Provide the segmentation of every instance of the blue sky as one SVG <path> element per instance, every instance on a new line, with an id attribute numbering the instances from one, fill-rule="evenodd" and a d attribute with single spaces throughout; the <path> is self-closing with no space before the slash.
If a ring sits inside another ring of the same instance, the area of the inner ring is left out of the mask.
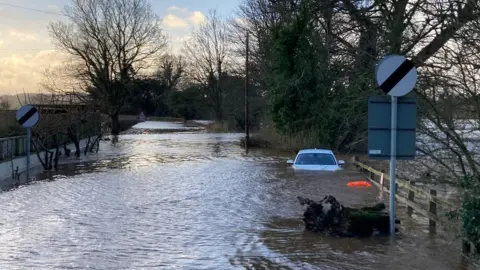
<path id="1" fill-rule="evenodd" d="M 60 13 L 64 5 L 68 4 L 71 0 L 0 0 L 0 94 L 9 94 L 21 92 L 23 89 L 28 92 L 34 92 L 38 90 L 38 84 L 42 79 L 42 72 L 48 67 L 62 62 L 63 58 L 54 48 L 50 41 L 47 28 L 49 22 L 65 18 L 51 13 Z M 163 20 L 163 27 L 165 31 L 171 38 L 171 47 L 173 51 L 179 51 L 184 41 L 189 36 L 191 28 L 201 22 L 211 9 L 216 9 L 220 14 L 228 16 L 233 15 L 232 12 L 243 0 L 149 0 L 154 10 Z M 46 13 L 8 6 L 8 4 L 45 11 Z"/>

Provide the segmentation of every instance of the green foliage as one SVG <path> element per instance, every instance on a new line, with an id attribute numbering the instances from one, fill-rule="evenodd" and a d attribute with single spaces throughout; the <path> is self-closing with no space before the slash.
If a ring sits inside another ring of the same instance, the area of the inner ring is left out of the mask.
<path id="1" fill-rule="evenodd" d="M 318 39 L 319 33 L 313 24 L 314 16 L 311 12 L 310 1 L 305 0 L 301 2 L 298 12 L 291 19 L 287 19 L 276 27 L 272 33 L 273 53 L 273 69 L 268 81 L 269 99 L 269 111 L 276 128 L 283 135 L 296 136 L 301 133 L 310 138 L 315 138 L 309 142 L 316 145 L 323 145 L 327 147 L 336 147 L 343 136 L 343 131 L 352 127 L 344 125 L 346 118 L 350 117 L 352 109 L 356 109 L 357 105 L 354 101 L 358 100 L 358 90 L 351 87 L 347 92 L 347 86 L 344 82 L 345 74 L 345 65 L 342 61 L 329 58 L 330 53 L 324 41 Z M 362 106 L 366 108 L 366 97 Z"/>
<path id="2" fill-rule="evenodd" d="M 299 15 L 290 22 L 286 22 L 278 27 L 273 33 L 274 47 L 273 46 L 274 71 L 270 79 L 270 111 L 274 122 L 279 131 L 283 133 L 295 133 L 301 130 L 306 123 L 309 113 L 309 106 L 305 106 L 309 100 L 313 98 L 316 87 L 314 72 L 313 57 L 305 57 L 308 53 L 312 51 L 308 40 L 309 32 L 307 19 L 305 16 Z"/>
<path id="3" fill-rule="evenodd" d="M 147 116 L 164 117 L 172 116 L 185 118 L 187 120 L 195 118 L 209 119 L 209 116 L 206 112 L 206 101 L 203 95 L 202 88 L 192 85 L 181 91 L 174 88 L 164 83 L 161 79 L 155 78 L 137 78 L 131 85 L 129 95 L 126 101 L 126 105 L 122 113 L 127 114 L 132 114 L 136 115 L 143 111 Z"/>
<path id="4" fill-rule="evenodd" d="M 478 176 L 474 176 L 470 175 L 470 176 L 465 177 L 463 185 L 465 192 L 462 204 L 462 213 L 461 217 L 463 222 L 463 231 L 468 240 L 472 242 L 476 247 L 480 247 L 480 179 Z"/>
<path id="5" fill-rule="evenodd" d="M 309 140 L 307 144 L 311 147 L 321 145 L 339 150 L 358 150 L 366 146 L 367 97 L 378 91 L 374 79 L 374 68 L 380 48 L 381 32 L 374 24 L 365 23 L 354 27 L 355 34 L 350 37 L 358 36 L 358 42 L 349 44 L 343 31 L 344 12 L 339 10 L 335 3 L 323 0 L 271 1 L 266 7 L 262 1 L 250 0 L 244 7 L 244 14 L 252 23 L 251 30 L 257 32 L 258 42 L 255 51 L 255 64 L 259 73 L 254 79 L 264 89 L 268 102 L 268 113 L 280 135 L 287 137 L 303 137 Z M 270 21 L 265 18 L 275 18 Z"/>
<path id="6" fill-rule="evenodd" d="M 224 121 L 227 126 L 228 130 L 244 131 L 245 127 L 245 76 L 226 74 L 222 78 L 222 87 L 226 90 L 224 91 L 223 110 L 223 114 L 225 117 Z M 259 126 L 263 109 L 265 105 L 264 98 L 259 93 L 259 87 L 253 85 L 249 85 L 249 122 L 250 130 L 254 130 Z"/>
<path id="7" fill-rule="evenodd" d="M 168 105 L 174 116 L 178 116 L 182 117 L 186 120 L 201 119 L 205 119 L 209 117 L 206 114 L 206 99 L 202 90 L 200 90 L 203 88 L 193 85 L 182 91 L 172 91 L 168 99 Z"/>
<path id="8" fill-rule="evenodd" d="M 168 97 L 172 89 L 155 78 L 136 78 L 131 84 L 129 88 L 129 94 L 127 98 L 125 109 L 121 112 L 128 114 L 139 114 L 142 110 L 146 115 L 153 116 L 169 116 L 170 111 L 166 103 Z"/>

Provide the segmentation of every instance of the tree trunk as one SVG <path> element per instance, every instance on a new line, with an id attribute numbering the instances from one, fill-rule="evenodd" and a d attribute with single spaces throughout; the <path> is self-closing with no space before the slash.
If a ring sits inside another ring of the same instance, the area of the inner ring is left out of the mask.
<path id="1" fill-rule="evenodd" d="M 77 158 L 80 157 L 81 153 L 80 147 L 80 143 L 79 140 L 76 140 L 74 143 L 76 150 L 75 155 Z"/>
<path id="2" fill-rule="evenodd" d="M 81 152 L 80 149 L 80 140 L 78 136 L 78 133 L 75 127 L 76 126 L 70 126 L 68 130 L 68 135 L 70 139 L 74 144 L 76 149 L 75 154 L 76 157 L 80 157 Z"/>
<path id="3" fill-rule="evenodd" d="M 65 154 L 66 157 L 70 157 L 71 150 L 68 148 L 67 149 L 67 145 L 65 141 L 63 144 L 63 146 Z"/>
<path id="4" fill-rule="evenodd" d="M 215 109 L 215 121 L 216 119 L 219 123 L 220 122 L 224 120 L 223 117 L 223 111 L 221 107 L 221 104 L 216 104 Z"/>
<path id="5" fill-rule="evenodd" d="M 55 149 L 54 165 L 54 169 L 56 169 L 58 168 L 58 164 L 60 156 L 60 146 L 58 142 L 59 142 L 58 138 L 58 134 L 57 133 L 54 137 Z"/>
<path id="6" fill-rule="evenodd" d="M 88 152 L 90 145 L 91 141 L 91 137 L 89 137 L 87 141 L 86 146 L 84 150 L 84 155 L 86 156 Z"/>
<path id="7" fill-rule="evenodd" d="M 111 135 L 119 135 L 120 131 L 119 116 L 118 114 L 115 114 L 111 116 Z"/>

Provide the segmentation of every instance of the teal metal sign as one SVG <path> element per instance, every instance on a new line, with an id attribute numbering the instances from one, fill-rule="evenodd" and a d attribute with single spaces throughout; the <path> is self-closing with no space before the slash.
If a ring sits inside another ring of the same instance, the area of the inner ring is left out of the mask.
<path id="1" fill-rule="evenodd" d="M 371 96 L 368 101 L 368 155 L 370 159 L 389 160 L 391 151 L 391 98 L 387 96 Z M 397 106 L 397 128 L 396 159 L 401 160 L 414 160 L 416 152 L 416 117 L 417 111 L 415 99 L 410 97 L 398 97 Z"/>

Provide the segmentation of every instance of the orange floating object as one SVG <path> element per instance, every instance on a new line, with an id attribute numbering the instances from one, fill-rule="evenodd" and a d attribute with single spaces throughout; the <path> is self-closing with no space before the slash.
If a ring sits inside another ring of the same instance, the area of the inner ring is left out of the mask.
<path id="1" fill-rule="evenodd" d="M 355 182 L 351 182 L 347 183 L 347 186 L 352 187 L 369 187 L 372 185 L 367 181 L 353 181 Z"/>

